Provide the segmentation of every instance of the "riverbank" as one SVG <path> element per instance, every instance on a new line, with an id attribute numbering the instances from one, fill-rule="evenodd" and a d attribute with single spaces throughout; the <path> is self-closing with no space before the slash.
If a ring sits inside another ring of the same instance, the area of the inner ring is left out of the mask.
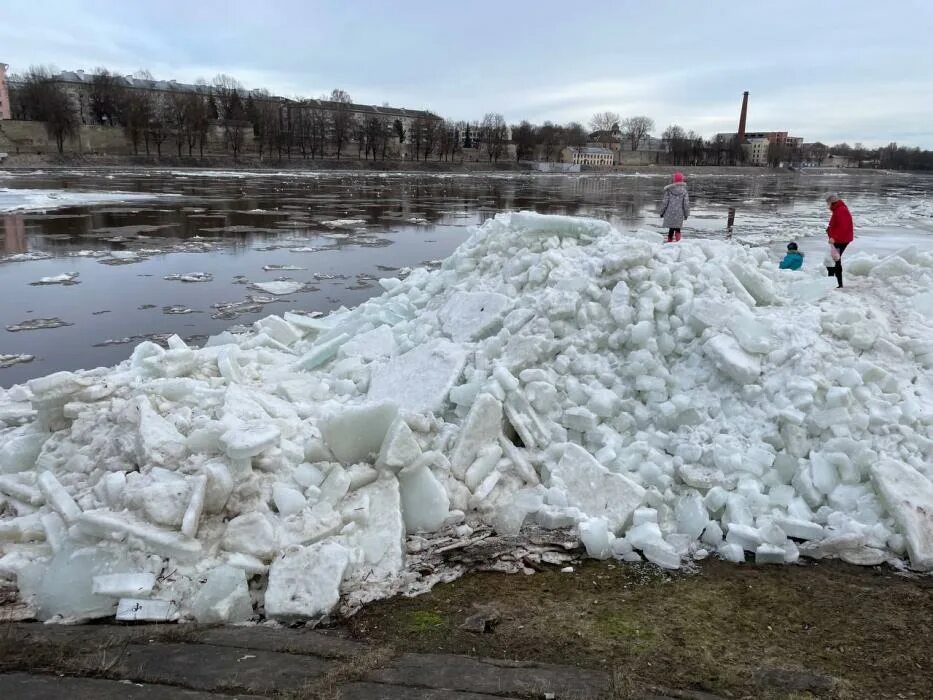
<path id="1" fill-rule="evenodd" d="M 655 697 L 713 700 L 720 698 L 925 698 L 933 681 L 929 662 L 933 644 L 925 633 L 933 623 L 933 578 L 910 576 L 885 567 L 865 568 L 834 561 L 807 562 L 787 567 L 736 565 L 710 559 L 691 572 L 671 573 L 650 566 L 588 561 L 569 574 L 550 567 L 534 575 L 472 574 L 416 598 L 401 597 L 369 605 L 358 616 L 327 630 L 262 626 L 226 627 L 195 625 L 93 625 L 80 628 L 31 624 L 8 625 L 0 634 L 0 692 L 6 697 L 61 697 L 71 691 L 94 692 L 97 698 L 222 697 L 329 698 L 451 698 L 458 700 L 546 697 L 586 700 Z"/>
<path id="2" fill-rule="evenodd" d="M 153 169 L 176 168 L 200 170 L 250 170 L 279 172 L 288 171 L 423 172 L 427 174 L 449 173 L 518 173 L 554 176 L 562 173 L 540 173 L 528 162 L 502 161 L 491 163 L 487 161 L 445 161 L 379 160 L 353 158 L 337 159 L 270 158 L 260 159 L 252 156 L 235 160 L 231 156 L 177 157 L 94 155 L 53 155 L 20 154 L 8 156 L 0 165 L 0 169 L 14 172 L 38 168 Z M 632 175 L 665 176 L 679 170 L 690 176 L 734 176 L 738 175 L 795 177 L 802 175 L 902 175 L 887 171 L 855 169 L 810 169 L 798 171 L 781 168 L 767 168 L 747 166 L 686 166 L 666 165 L 630 165 L 607 168 L 584 168 L 580 174 L 590 176 Z"/>

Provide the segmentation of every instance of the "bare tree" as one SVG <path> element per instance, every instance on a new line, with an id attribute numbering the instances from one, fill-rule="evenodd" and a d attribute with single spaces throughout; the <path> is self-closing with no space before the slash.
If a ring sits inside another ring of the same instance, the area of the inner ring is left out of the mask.
<path id="1" fill-rule="evenodd" d="M 637 150 L 640 142 L 648 135 L 655 125 L 653 120 L 645 116 L 637 116 L 625 119 L 621 126 L 621 128 L 629 141 L 632 151 Z"/>
<path id="2" fill-rule="evenodd" d="M 352 140 L 356 142 L 358 149 L 358 160 L 363 157 L 364 150 L 366 147 L 366 120 L 354 116 L 351 120 L 350 129 L 350 135 Z"/>
<path id="3" fill-rule="evenodd" d="M 495 113 L 487 113 L 484 117 L 480 128 L 481 140 L 490 162 L 497 162 L 505 151 L 507 136 L 507 128 L 505 120 L 501 114 Z"/>
<path id="4" fill-rule="evenodd" d="M 167 96 L 163 93 L 155 91 L 149 91 L 150 111 L 150 116 L 147 131 L 148 137 L 156 147 L 158 156 L 161 157 L 161 149 L 162 145 L 168 137 L 170 132 L 171 112 Z"/>
<path id="5" fill-rule="evenodd" d="M 118 78 L 105 68 L 96 68 L 92 77 L 89 95 L 89 102 L 91 111 L 97 123 L 111 126 L 115 126 L 118 109 L 117 105 L 120 91 Z"/>
<path id="6" fill-rule="evenodd" d="M 423 152 L 424 160 L 427 161 L 430 155 L 434 153 L 438 145 L 440 133 L 440 121 L 436 119 L 424 118 L 423 135 Z"/>
<path id="7" fill-rule="evenodd" d="M 551 121 L 547 121 L 538 129 L 538 137 L 542 146 L 546 163 L 549 162 L 556 157 L 560 141 L 560 130 Z"/>
<path id="8" fill-rule="evenodd" d="M 578 147 L 586 145 L 587 136 L 581 124 L 577 122 L 570 122 L 563 127 L 565 145 Z"/>
<path id="9" fill-rule="evenodd" d="M 667 147 L 671 162 L 680 165 L 684 164 L 687 154 L 687 145 L 686 134 L 683 128 L 678 125 L 671 125 L 662 133 L 662 138 Z"/>
<path id="10" fill-rule="evenodd" d="M 527 121 L 523 121 L 518 125 L 512 125 L 512 135 L 516 148 L 516 159 L 519 161 L 533 158 L 538 136 L 538 128 Z"/>
<path id="11" fill-rule="evenodd" d="M 235 102 L 241 102 L 240 107 L 242 107 L 242 102 L 240 94 L 244 91 L 243 85 L 238 80 L 231 76 L 226 74 L 219 74 L 212 80 L 212 94 L 215 98 L 217 103 L 217 118 L 224 119 L 229 119 L 233 117 L 233 111 L 237 109 Z M 241 114 L 239 118 L 243 118 Z"/>
<path id="12" fill-rule="evenodd" d="M 621 118 L 618 112 L 607 111 L 594 114 L 590 121 L 590 127 L 592 131 L 597 133 L 597 140 L 607 147 L 611 143 L 613 136 L 617 136 L 620 132 L 620 126 Z"/>
<path id="13" fill-rule="evenodd" d="M 79 124 L 76 110 L 69 96 L 60 85 L 53 80 L 51 69 L 40 67 L 31 67 L 23 79 L 19 97 L 24 111 L 32 119 L 44 122 L 47 134 L 56 141 L 58 152 L 63 154 L 65 140 L 77 133 Z"/>
<path id="14" fill-rule="evenodd" d="M 349 140 L 354 119 L 351 110 L 352 100 L 349 94 L 339 89 L 334 89 L 329 98 L 332 103 L 330 118 L 330 126 L 332 138 L 337 158 L 339 160 L 344 146 Z"/>

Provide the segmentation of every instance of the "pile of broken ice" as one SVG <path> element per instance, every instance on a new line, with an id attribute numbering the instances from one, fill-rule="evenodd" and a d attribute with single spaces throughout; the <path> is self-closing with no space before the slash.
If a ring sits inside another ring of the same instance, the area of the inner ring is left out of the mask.
<path id="1" fill-rule="evenodd" d="M 167 350 L 145 341 L 117 368 L 55 374 L 0 392 L 0 578 L 10 578 L 41 619 L 82 619 L 115 614 L 122 619 L 195 619 L 202 622 L 315 617 L 333 611 L 342 597 L 361 601 L 405 590 L 420 574 L 406 568 L 406 534 L 446 532 L 466 537 L 479 522 L 512 536 L 524 526 L 576 529 L 589 554 L 677 567 L 687 559 L 715 555 L 732 561 L 795 562 L 799 556 L 840 558 L 865 565 L 905 559 L 915 570 L 933 569 L 933 521 L 930 291 L 933 286 L 933 254 L 912 251 L 886 260 L 864 259 L 853 266 L 879 293 L 827 295 L 826 279 L 777 271 L 767 252 L 711 240 L 662 245 L 655 234 L 623 234 L 596 220 L 522 214 L 500 215 L 480 228 L 437 271 L 415 270 L 406 280 L 383 279 L 384 294 L 357 307 L 317 319 L 294 313 L 264 318 L 246 335 L 221 334 L 198 350 L 173 337 Z M 897 310 L 884 311 L 885 288 L 902 300 Z"/>

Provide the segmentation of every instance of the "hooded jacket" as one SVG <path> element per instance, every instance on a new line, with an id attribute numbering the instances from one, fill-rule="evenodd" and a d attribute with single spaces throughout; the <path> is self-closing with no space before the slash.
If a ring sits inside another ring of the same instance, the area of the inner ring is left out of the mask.
<path id="1" fill-rule="evenodd" d="M 827 228 L 827 233 L 834 243 L 851 243 L 854 237 L 854 228 L 852 216 L 846 205 L 843 201 L 839 200 L 831 204 L 831 210 L 832 212 L 829 224 Z"/>
<path id="2" fill-rule="evenodd" d="M 803 264 L 803 254 L 798 251 L 788 251 L 779 265 L 779 269 L 797 270 L 801 268 Z"/>
<path id="3" fill-rule="evenodd" d="M 681 228 L 684 222 L 689 217 L 689 195 L 685 183 L 678 182 L 667 185 L 664 189 L 664 193 L 660 209 L 660 214 L 663 218 L 663 225 L 668 228 Z"/>

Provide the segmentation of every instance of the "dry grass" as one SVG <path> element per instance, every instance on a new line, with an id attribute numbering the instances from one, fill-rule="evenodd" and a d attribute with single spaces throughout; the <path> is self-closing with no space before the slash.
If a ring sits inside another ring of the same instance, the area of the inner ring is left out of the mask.
<path id="1" fill-rule="evenodd" d="M 276 700 L 338 700 L 340 695 L 340 688 L 345 684 L 362 680 L 367 673 L 386 665 L 397 655 L 389 646 L 371 648 L 364 653 L 350 659 L 344 660 L 331 666 L 327 672 L 317 678 L 310 681 L 298 690 L 284 691 L 276 695 Z"/>
<path id="2" fill-rule="evenodd" d="M 653 687 L 737 697 L 785 698 L 813 696 L 839 698 L 886 697 L 926 698 L 933 683 L 933 640 L 927 632 L 933 627 L 933 577 L 904 578 L 888 570 L 854 567 L 838 562 L 822 562 L 790 567 L 739 566 L 711 560 L 692 575 L 666 573 L 652 567 L 634 567 L 589 561 L 569 575 L 552 570 L 532 576 L 472 575 L 413 599 L 400 598 L 372 605 L 347 623 L 354 638 L 392 645 L 401 652 L 438 652 L 576 665 L 615 672 L 613 697 L 638 697 Z M 831 689 L 801 690 L 789 679 L 763 688 L 755 673 L 764 668 L 808 672 L 836 681 Z M 478 635 L 457 629 L 475 605 L 495 601 L 503 617 L 493 633 Z"/>

